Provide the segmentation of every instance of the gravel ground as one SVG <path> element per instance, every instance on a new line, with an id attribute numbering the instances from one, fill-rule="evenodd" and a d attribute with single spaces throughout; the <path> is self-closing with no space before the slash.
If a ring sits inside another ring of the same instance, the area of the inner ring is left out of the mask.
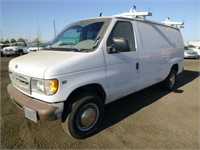
<path id="1" fill-rule="evenodd" d="M 160 89 L 156 86 L 153 86 L 134 94 L 128 96 L 106 106 L 104 119 L 100 131 L 96 134 L 84 140 L 78 140 L 71 137 L 64 133 L 59 120 L 50 122 L 42 122 L 34 123 L 25 118 L 22 111 L 17 108 L 10 100 L 6 90 L 7 85 L 10 81 L 8 75 L 8 62 L 13 57 L 2 57 L 1 60 L 1 117 L 1 149 L 81 149 L 95 149 L 99 148 L 104 149 L 166 149 L 200 149 L 200 110 L 200 91 L 199 87 L 200 83 L 199 76 L 199 60 L 193 59 L 184 60 L 184 72 L 178 76 L 178 83 L 174 92 L 167 92 Z"/>

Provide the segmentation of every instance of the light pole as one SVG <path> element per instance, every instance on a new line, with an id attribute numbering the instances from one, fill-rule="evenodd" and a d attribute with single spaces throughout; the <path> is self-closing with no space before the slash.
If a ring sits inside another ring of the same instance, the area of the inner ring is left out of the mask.
<path id="1" fill-rule="evenodd" d="M 54 32 L 54 37 L 56 37 L 56 32 L 55 23 L 55 19 L 53 20 Z"/>

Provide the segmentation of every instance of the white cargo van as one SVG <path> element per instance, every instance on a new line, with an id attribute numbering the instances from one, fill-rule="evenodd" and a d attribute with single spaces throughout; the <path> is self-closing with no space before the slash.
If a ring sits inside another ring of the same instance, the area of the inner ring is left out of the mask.
<path id="1" fill-rule="evenodd" d="M 85 138 L 91 135 L 95 131 L 102 121 L 104 112 L 104 105 L 114 101 L 127 95 L 145 88 L 157 83 L 162 83 L 163 88 L 169 90 L 173 90 L 176 80 L 176 75 L 182 72 L 183 66 L 183 41 L 179 29 L 160 23 L 149 21 L 135 17 L 118 15 L 109 17 L 102 17 L 78 21 L 65 27 L 60 33 L 52 42 L 49 50 L 40 51 L 12 59 L 9 64 L 9 73 L 12 83 L 8 85 L 8 91 L 12 101 L 24 111 L 25 117 L 35 122 L 39 120 L 50 120 L 61 119 L 62 125 L 65 131 L 76 138 Z"/>

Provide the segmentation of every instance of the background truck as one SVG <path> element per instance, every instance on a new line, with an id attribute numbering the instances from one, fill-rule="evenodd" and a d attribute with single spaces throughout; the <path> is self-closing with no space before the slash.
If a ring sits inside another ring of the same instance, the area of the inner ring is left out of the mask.
<path id="1" fill-rule="evenodd" d="M 3 51 L 2 51 L 5 56 L 14 55 L 22 55 L 28 53 L 27 48 L 28 50 L 28 46 L 27 43 L 23 42 L 17 42 L 15 43 L 14 43 L 7 47 L 3 48 Z"/>
<path id="2" fill-rule="evenodd" d="M 35 122 L 39 120 L 50 120 L 61 119 L 63 129 L 72 136 L 76 138 L 85 138 L 93 134 L 99 127 L 103 119 L 105 105 L 132 93 L 140 90 L 155 84 L 160 83 L 162 88 L 168 90 L 173 90 L 175 86 L 177 74 L 181 73 L 183 68 L 183 40 L 179 29 L 166 24 L 146 20 L 145 16 L 152 15 L 148 12 L 138 12 L 131 10 L 131 12 L 109 17 L 99 17 L 75 22 L 65 27 L 51 43 L 50 50 L 40 51 L 16 58 L 10 61 L 9 66 L 9 73 L 12 83 L 8 85 L 8 91 L 12 101 L 24 111 L 25 117 Z"/>
<path id="3" fill-rule="evenodd" d="M 1 44 L 0 42 L 0 47 L 1 57 L 5 56 L 4 55 L 3 52 L 3 48 L 8 47 L 10 45 L 8 44 Z"/>

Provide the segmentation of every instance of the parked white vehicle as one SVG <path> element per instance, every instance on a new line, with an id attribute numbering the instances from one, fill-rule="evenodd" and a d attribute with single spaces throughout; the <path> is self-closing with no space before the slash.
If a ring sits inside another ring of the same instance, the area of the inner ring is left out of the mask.
<path id="1" fill-rule="evenodd" d="M 3 53 L 5 56 L 12 55 L 22 55 L 28 53 L 27 49 L 28 49 L 27 43 L 23 42 L 16 42 L 18 43 L 14 43 L 7 47 L 3 48 Z"/>
<path id="2" fill-rule="evenodd" d="M 183 68 L 183 40 L 179 29 L 161 23 L 144 20 L 139 18 L 134 12 L 130 12 L 133 16 L 120 16 L 102 17 L 78 21 L 65 27 L 53 41 L 49 51 L 40 51 L 16 58 L 11 60 L 9 64 L 9 73 L 12 83 L 8 85 L 8 92 L 13 102 L 23 109 L 26 117 L 35 122 L 39 120 L 50 120 L 61 119 L 63 129 L 72 136 L 76 138 L 85 138 L 94 133 L 102 121 L 104 112 L 104 105 L 137 91 L 161 82 L 163 88 L 169 90 L 173 90 L 175 86 L 177 74 L 181 73 Z"/>
<path id="3" fill-rule="evenodd" d="M 10 44 L 0 44 L 0 51 L 1 57 L 5 55 L 3 53 L 3 48 L 6 47 L 10 46 L 8 45 Z"/>
<path id="4" fill-rule="evenodd" d="M 192 49 L 187 47 L 186 45 L 184 48 L 184 58 L 199 58 L 198 53 Z"/>
<path id="5" fill-rule="evenodd" d="M 197 53 L 200 58 L 200 47 L 196 47 L 194 48 L 190 48 L 194 51 L 197 52 Z"/>
<path id="6" fill-rule="evenodd" d="M 31 52 L 35 52 L 46 48 L 47 46 L 47 44 L 41 43 L 37 44 L 36 42 L 35 44 L 31 45 L 28 49 L 29 54 Z"/>

